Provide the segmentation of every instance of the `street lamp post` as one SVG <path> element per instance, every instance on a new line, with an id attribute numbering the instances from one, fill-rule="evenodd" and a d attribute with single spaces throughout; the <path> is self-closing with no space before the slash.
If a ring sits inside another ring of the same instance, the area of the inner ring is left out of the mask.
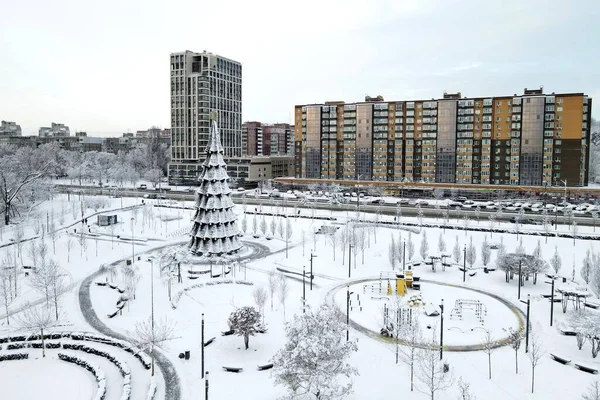
<path id="1" fill-rule="evenodd" d="M 443 356 L 443 329 L 444 319 L 443 315 L 444 311 L 444 301 L 445 300 L 441 299 L 440 310 L 440 356 L 440 360 L 442 360 Z"/>
<path id="2" fill-rule="evenodd" d="M 154 259 L 155 258 L 151 257 L 147 259 L 151 264 L 151 331 L 154 336 L 155 329 L 154 310 L 154 283 L 153 274 L 154 276 L 153 270 L 154 272 L 153 263 Z M 153 353 L 152 360 L 152 376 L 154 376 L 154 355 Z M 152 352 L 154 353 L 154 346 L 153 344 Z"/>
<path id="3" fill-rule="evenodd" d="M 350 298 L 349 283 L 347 286 L 347 314 L 346 318 L 347 328 L 347 332 L 346 338 L 348 342 L 349 340 L 349 316 L 350 302 Z M 350 280 L 351 276 L 351 260 L 352 248 L 352 244 L 349 244 L 349 255 L 348 260 L 349 258 L 348 269 L 348 277 Z"/>
<path id="4" fill-rule="evenodd" d="M 523 261 L 519 260 L 519 267 L 518 290 L 518 298 L 520 301 L 521 288 L 522 279 L 521 281 L 522 268 L 522 262 Z"/>
<path id="5" fill-rule="evenodd" d="M 529 337 L 530 325 L 529 320 L 530 322 L 530 294 L 528 294 L 527 299 L 527 301 L 522 300 L 518 300 L 525 304 L 527 304 L 526 323 L 526 340 L 525 350 L 526 354 L 528 351 Z"/>
<path id="6" fill-rule="evenodd" d="M 134 219 L 132 216 L 131 221 L 131 225 L 132 235 L 131 239 L 132 245 L 132 264 L 135 264 L 135 260 L 134 241 Z"/>
<path id="7" fill-rule="evenodd" d="M 205 384 L 205 400 L 208 400 L 209 386 L 209 381 L 208 379 L 209 373 L 210 372 L 206 371 Z"/>
<path id="8" fill-rule="evenodd" d="M 466 279 L 466 243 L 463 250 L 463 283 L 465 283 Z"/>
<path id="9" fill-rule="evenodd" d="M 553 277 L 551 282 L 547 282 L 547 281 L 544 283 L 551 284 L 551 298 L 550 317 L 550 326 L 553 326 L 553 316 L 554 294 L 554 286 L 555 282 Z"/>
<path id="10" fill-rule="evenodd" d="M 314 277 L 313 272 L 313 258 L 318 256 L 311 251 L 310 262 L 310 289 L 312 292 L 313 286 L 313 281 Z"/>
<path id="11" fill-rule="evenodd" d="M 201 376 L 202 380 L 204 378 L 205 358 L 205 350 L 204 341 L 205 343 L 204 332 L 205 323 L 204 318 L 204 313 L 202 313 L 201 328 Z"/>
<path id="12" fill-rule="evenodd" d="M 303 302 L 303 313 L 305 313 L 305 302 L 306 304 L 305 295 L 306 295 L 305 290 L 305 266 L 303 266 L 303 272 L 302 276 L 303 290 L 302 294 Z"/>
<path id="13" fill-rule="evenodd" d="M 403 255 L 402 253 L 403 261 L 403 271 L 404 271 L 406 267 L 405 263 L 406 247 L 406 240 L 404 240 L 403 243 Z"/>

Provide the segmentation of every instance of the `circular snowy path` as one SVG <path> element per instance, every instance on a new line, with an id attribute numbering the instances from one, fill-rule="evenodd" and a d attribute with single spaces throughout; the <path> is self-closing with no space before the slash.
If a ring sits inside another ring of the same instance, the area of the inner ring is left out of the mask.
<path id="1" fill-rule="evenodd" d="M 486 291 L 465 286 L 429 280 L 421 278 L 421 282 L 437 285 L 453 287 L 476 292 L 490 297 L 498 301 L 508 308 L 517 318 L 519 322 L 518 330 L 522 332 L 525 328 L 525 315 L 518 307 L 502 297 Z M 358 278 L 346 280 L 334 286 L 326 293 L 325 298 L 326 302 L 337 309 L 341 316 L 343 316 L 343 321 L 346 322 L 346 313 L 336 305 L 334 298 L 336 293 L 347 286 L 379 280 L 381 278 L 377 277 Z M 378 332 L 369 329 L 350 319 L 350 325 L 355 329 L 363 333 L 372 338 L 388 343 L 395 343 L 394 338 L 384 337 Z M 471 345 L 444 345 L 444 351 L 456 352 L 479 351 L 484 349 L 484 344 L 473 344 Z M 494 342 L 493 347 L 495 348 L 502 347 L 508 344 L 508 336 Z M 398 342 L 403 343 L 403 339 Z"/>

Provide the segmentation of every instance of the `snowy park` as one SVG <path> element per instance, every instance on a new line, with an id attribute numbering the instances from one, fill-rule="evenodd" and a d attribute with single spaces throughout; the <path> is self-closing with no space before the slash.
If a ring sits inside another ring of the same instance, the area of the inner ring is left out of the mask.
<path id="1" fill-rule="evenodd" d="M 288 204 L 280 197 L 252 207 L 242 199 L 232 202 L 218 131 L 214 125 L 195 202 L 48 192 L 43 199 L 21 206 L 20 213 L 0 230 L 0 394 L 6 399 L 148 399 L 238 399 L 242 390 L 244 399 L 386 399 L 392 395 L 408 399 L 578 399 L 596 384 L 600 349 L 600 235 L 593 226 L 568 224 L 524 225 L 487 219 L 457 219 L 441 209 L 437 218 L 405 217 L 399 202 L 394 216 L 361 211 L 334 211 Z M 25 190 L 34 191 L 37 183 L 33 180 Z"/>

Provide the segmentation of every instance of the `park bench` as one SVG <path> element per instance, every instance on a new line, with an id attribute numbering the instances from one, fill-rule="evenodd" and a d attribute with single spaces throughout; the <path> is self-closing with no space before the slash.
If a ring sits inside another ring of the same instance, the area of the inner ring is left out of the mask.
<path id="1" fill-rule="evenodd" d="M 413 281 L 412 288 L 414 290 L 420 290 L 421 288 L 421 284 L 419 283 L 414 283 Z"/>
<path id="2" fill-rule="evenodd" d="M 258 371 L 262 371 L 270 369 L 274 368 L 273 367 L 273 363 L 268 363 L 270 364 L 258 365 L 258 368 L 257 366 Z"/>
<path id="3" fill-rule="evenodd" d="M 235 331 L 233 330 L 227 330 L 229 331 L 224 331 L 222 332 L 222 336 L 226 336 L 233 335 Z"/>
<path id="4" fill-rule="evenodd" d="M 595 303 L 586 302 L 585 305 L 585 307 L 592 308 L 592 309 L 596 309 L 600 308 L 600 305 Z"/>
<path id="5" fill-rule="evenodd" d="M 565 329 L 561 329 L 561 333 L 566 336 L 576 336 L 577 334 L 576 332 L 571 330 Z"/>
<path id="6" fill-rule="evenodd" d="M 100 282 L 96 282 L 94 283 L 98 286 L 107 286 L 107 282 L 103 282 L 99 281 Z"/>
<path id="7" fill-rule="evenodd" d="M 213 343 L 216 339 L 216 337 L 213 337 L 208 340 L 209 341 L 204 342 L 204 347 L 205 347 Z"/>
<path id="8" fill-rule="evenodd" d="M 224 366 L 222 367 L 225 371 L 229 372 L 238 373 L 243 371 L 243 368 L 239 367 L 228 367 Z"/>
<path id="9" fill-rule="evenodd" d="M 551 357 L 556 361 L 564 365 L 568 364 L 572 361 L 551 353 Z"/>
<path id="10" fill-rule="evenodd" d="M 577 368 L 585 372 L 587 372 L 593 374 L 597 374 L 599 370 L 589 367 L 576 363 L 575 364 L 576 368 Z"/>

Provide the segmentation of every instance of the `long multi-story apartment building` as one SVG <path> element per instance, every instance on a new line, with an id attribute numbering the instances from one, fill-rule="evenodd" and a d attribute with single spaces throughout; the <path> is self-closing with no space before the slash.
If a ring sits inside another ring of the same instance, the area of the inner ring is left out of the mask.
<path id="1" fill-rule="evenodd" d="M 473 184 L 550 185 L 567 183 L 570 187 L 588 185 L 589 155 L 592 99 L 582 93 L 544 94 L 542 89 L 531 90 L 525 89 L 523 95 L 466 98 L 459 93 L 451 94 L 445 93 L 442 99 L 395 101 L 384 101 L 382 97 L 373 98 L 367 97 L 364 102 L 350 103 L 339 101 L 296 106 L 294 140 L 296 177 L 345 180 L 369 180 Z"/>
<path id="2" fill-rule="evenodd" d="M 172 161 L 169 165 L 169 179 L 175 178 L 179 181 L 192 183 L 196 180 L 201 162 L 205 159 L 203 154 L 209 138 L 209 130 L 211 115 L 218 122 L 225 155 L 230 157 L 241 156 L 242 152 L 241 139 L 242 111 L 242 65 L 238 62 L 207 52 L 198 53 L 186 51 L 170 55 L 171 134 L 172 138 Z"/>
<path id="3" fill-rule="evenodd" d="M 21 136 L 22 133 L 21 126 L 19 125 L 14 122 L 8 121 L 1 121 L 0 124 L 0 136 Z"/>
<path id="4" fill-rule="evenodd" d="M 50 127 L 39 127 L 39 137 L 70 137 L 70 131 L 69 127 L 64 124 L 60 123 L 56 123 L 52 122 Z"/>

